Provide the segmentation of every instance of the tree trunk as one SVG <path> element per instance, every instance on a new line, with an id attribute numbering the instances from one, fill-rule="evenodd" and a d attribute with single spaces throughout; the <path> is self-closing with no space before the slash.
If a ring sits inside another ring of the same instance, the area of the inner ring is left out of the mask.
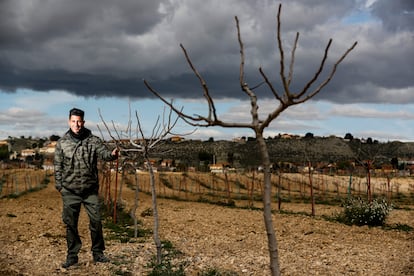
<path id="1" fill-rule="evenodd" d="M 134 205 L 131 211 L 131 217 L 133 218 L 134 222 L 134 237 L 137 238 L 138 236 L 138 222 L 136 214 L 137 209 L 138 209 L 139 191 L 139 182 L 138 175 L 135 171 L 135 192 Z"/>
<path id="2" fill-rule="evenodd" d="M 310 187 L 311 205 L 311 212 L 312 216 L 315 216 L 315 203 L 313 187 L 312 174 L 311 162 L 308 162 L 308 174 Z"/>
<path id="3" fill-rule="evenodd" d="M 115 175 L 115 193 L 114 197 L 113 212 L 113 221 L 116 225 L 117 219 L 117 198 L 118 180 L 118 171 L 119 161 L 117 158 L 116 162 Z"/>
<path id="4" fill-rule="evenodd" d="M 371 184 L 371 161 L 368 161 L 367 164 L 367 195 L 369 203 L 373 202 L 372 201 Z"/>
<path id="5" fill-rule="evenodd" d="M 161 264 L 162 260 L 161 249 L 161 242 L 159 236 L 159 230 L 158 232 L 159 226 L 159 222 L 157 204 L 157 200 L 155 184 L 155 178 L 152 166 L 149 159 L 147 157 L 146 159 L 148 166 L 150 177 L 150 182 L 152 197 L 153 216 L 154 218 L 154 231 L 153 236 L 157 251 L 157 264 Z"/>
<path id="6" fill-rule="evenodd" d="M 274 276 L 280 276 L 280 270 L 278 254 L 278 249 L 276 235 L 275 230 L 273 226 L 272 215 L 272 209 L 271 205 L 272 199 L 271 172 L 270 174 L 270 160 L 267 148 L 266 142 L 261 134 L 256 134 L 258 144 L 261 155 L 264 174 L 264 187 L 263 200 L 264 210 L 263 208 L 264 220 L 265 226 L 268 239 L 268 247 L 270 258 L 270 264 L 271 274 Z"/>
<path id="7" fill-rule="evenodd" d="M 278 209 L 280 212 L 281 208 L 282 201 L 281 194 L 282 178 L 282 174 L 281 170 L 279 170 L 278 175 L 278 194 L 277 192 L 278 196 Z"/>

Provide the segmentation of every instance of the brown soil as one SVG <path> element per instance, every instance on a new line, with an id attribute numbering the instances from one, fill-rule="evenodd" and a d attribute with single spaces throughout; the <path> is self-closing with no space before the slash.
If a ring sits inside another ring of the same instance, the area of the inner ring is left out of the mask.
<path id="1" fill-rule="evenodd" d="M 14 199 L 6 198 L 0 200 L 0 275 L 145 275 L 148 270 L 147 265 L 155 253 L 152 236 L 129 243 L 122 243 L 107 239 L 107 248 L 106 253 L 112 262 L 105 264 L 94 264 L 91 260 L 89 234 L 86 215 L 82 212 L 80 224 L 80 231 L 83 242 L 83 248 L 79 256 L 81 264 L 68 270 L 60 267 L 65 258 L 66 246 L 64 225 L 61 220 L 61 198 L 51 183 L 47 188 Z M 274 214 L 274 223 L 277 233 L 280 264 L 282 275 L 414 275 L 414 233 L 376 228 L 349 226 L 324 220 L 319 215 L 326 214 L 330 215 L 340 209 L 327 206 L 316 206 L 316 218 L 299 214 L 305 212 L 310 214 L 310 206 L 302 204 L 284 204 L 282 209 L 292 211 L 291 214 Z M 185 269 L 187 275 L 195 275 L 209 268 L 236 273 L 240 275 L 269 275 L 267 241 L 262 215 L 260 211 L 223 207 L 209 204 L 159 199 L 160 231 L 161 239 L 171 241 L 174 247 L 184 253 L 181 260 L 186 264 Z M 392 225 L 403 224 L 414 227 L 414 206 L 408 206 L 403 210 L 392 210 L 387 223 Z M 137 214 L 151 207 L 150 197 L 141 194 Z M 145 228 L 152 228 L 153 217 L 140 217 Z M 128 203 L 133 196 L 124 189 L 125 199 Z"/>

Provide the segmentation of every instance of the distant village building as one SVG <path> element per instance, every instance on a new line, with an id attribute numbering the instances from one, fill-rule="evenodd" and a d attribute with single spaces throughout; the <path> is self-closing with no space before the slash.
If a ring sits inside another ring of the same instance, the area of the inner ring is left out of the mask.
<path id="1" fill-rule="evenodd" d="M 8 141 L 4 140 L 0 140 L 0 148 L 2 146 L 6 146 L 4 145 L 8 146 L 9 142 L 8 144 Z"/>
<path id="2" fill-rule="evenodd" d="M 9 153 L 11 150 L 11 144 L 6 140 L 0 140 L 0 147 L 1 147 L 7 146 L 8 148 Z"/>
<path id="3" fill-rule="evenodd" d="M 21 156 L 25 158 L 30 156 L 34 156 L 36 155 L 36 151 L 33 149 L 25 149 L 21 151 Z"/>
<path id="4" fill-rule="evenodd" d="M 170 139 L 171 142 L 180 142 L 184 140 L 184 138 L 179 136 L 172 136 Z"/>
<path id="5" fill-rule="evenodd" d="M 216 164 L 210 164 L 209 166 L 210 172 L 215 173 L 224 173 L 224 164 L 220 163 Z"/>
<path id="6" fill-rule="evenodd" d="M 242 136 L 244 137 L 237 137 L 232 139 L 233 142 L 246 142 L 246 137 Z"/>
<path id="7" fill-rule="evenodd" d="M 42 154 L 54 154 L 55 152 L 56 143 L 58 142 L 55 141 L 53 141 L 51 142 L 47 145 L 44 147 L 39 149 L 39 153 Z"/>
<path id="8" fill-rule="evenodd" d="M 285 139 L 292 139 L 292 135 L 291 134 L 283 133 L 285 134 L 281 134 L 280 137 L 280 138 Z"/>

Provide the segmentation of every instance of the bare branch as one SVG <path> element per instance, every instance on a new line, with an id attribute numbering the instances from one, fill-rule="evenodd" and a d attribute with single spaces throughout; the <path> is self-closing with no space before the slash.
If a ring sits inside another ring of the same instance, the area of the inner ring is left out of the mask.
<path id="1" fill-rule="evenodd" d="M 239 21 L 237 16 L 235 16 L 236 25 L 237 31 L 237 35 L 239 44 L 240 52 L 240 59 L 239 78 L 240 86 L 243 87 L 246 85 L 244 78 L 244 67 L 245 63 L 244 50 L 244 46 L 241 38 L 241 34 L 240 30 Z M 252 95 L 246 94 L 250 97 Z M 248 91 L 242 90 L 245 92 L 247 92 Z"/>
<path id="2" fill-rule="evenodd" d="M 209 120 L 209 118 L 199 115 L 197 117 L 191 116 L 181 111 L 170 102 L 160 95 L 156 90 L 152 88 L 146 80 L 144 80 L 144 83 L 149 90 L 170 108 L 184 121 L 188 124 L 192 126 L 204 127 L 213 126 L 219 126 L 233 128 L 252 128 L 251 123 L 230 123 L 224 122 L 220 120 Z"/>
<path id="3" fill-rule="evenodd" d="M 154 123 L 151 135 L 149 138 L 149 146 L 150 148 L 154 140 L 157 140 L 163 134 L 160 134 L 161 128 L 161 124 L 159 123 L 160 119 L 160 117 L 158 114 L 156 122 Z"/>
<path id="4" fill-rule="evenodd" d="M 291 56 L 291 60 L 290 64 L 289 73 L 287 84 L 289 87 L 292 80 L 293 74 L 294 62 L 295 58 L 295 54 L 299 37 L 299 31 L 298 33 L 297 31 L 296 36 L 292 50 Z"/>
<path id="5" fill-rule="evenodd" d="M 98 124 L 97 123 L 98 132 L 99 130 L 102 140 L 104 140 L 104 136 L 102 131 Z"/>
<path id="6" fill-rule="evenodd" d="M 263 85 L 264 83 L 265 85 L 265 81 L 263 81 L 258 84 L 250 88 L 252 89 L 250 90 L 254 90 L 259 87 Z"/>
<path id="7" fill-rule="evenodd" d="M 174 103 L 168 101 L 163 97 L 145 80 L 144 81 L 145 86 L 150 90 L 151 94 L 152 93 L 157 97 L 163 102 L 177 114 L 187 123 L 190 125 L 195 126 L 209 126 L 209 124 L 207 123 L 195 123 L 198 122 L 207 122 L 210 120 L 207 118 L 202 116 L 198 116 L 196 117 L 188 115 L 182 112 L 176 107 L 172 104 Z"/>
<path id="8" fill-rule="evenodd" d="M 115 132 L 118 138 L 117 140 L 121 140 L 122 138 L 119 133 L 117 127 L 116 128 L 115 123 L 112 119 L 111 121 L 112 125 Z"/>
<path id="9" fill-rule="evenodd" d="M 282 5 L 280 3 L 279 5 L 277 17 L 277 38 L 278 46 L 280 57 L 280 75 L 284 89 L 284 92 L 287 98 L 290 98 L 290 93 L 288 83 L 285 76 L 284 67 L 285 69 L 284 60 L 284 52 L 282 43 L 281 32 L 281 19 L 280 21 L 281 13 L 281 9 Z"/>
<path id="10" fill-rule="evenodd" d="M 240 50 L 240 77 L 239 75 L 241 89 L 249 96 L 251 105 L 251 109 L 250 111 L 252 118 L 252 124 L 249 128 L 254 128 L 254 126 L 257 126 L 259 122 L 258 113 L 257 97 L 255 93 L 251 90 L 246 82 L 245 83 L 244 76 L 244 67 L 245 63 L 244 50 L 244 46 L 241 37 L 240 27 L 238 18 L 236 15 L 235 19 L 236 23 L 237 33 Z"/>
<path id="11" fill-rule="evenodd" d="M 280 104 L 278 107 L 273 110 L 273 112 L 269 113 L 265 120 L 263 120 L 260 126 L 261 131 L 262 131 L 267 127 L 268 127 L 271 122 L 280 115 L 283 111 L 289 107 L 289 105 L 284 104 Z"/>
<path id="12" fill-rule="evenodd" d="M 259 71 L 264 79 L 266 84 L 267 84 L 269 88 L 278 101 L 283 104 L 283 100 L 279 95 L 277 91 L 271 83 L 267 76 L 264 72 L 261 66 L 259 69 Z"/>
<path id="13" fill-rule="evenodd" d="M 141 137 L 140 147 L 143 151 L 145 153 L 148 146 L 145 137 L 142 126 L 141 127 L 141 122 L 139 118 L 138 112 L 136 110 L 135 112 L 135 116 L 137 120 L 137 131 L 140 133 Z"/>
<path id="14" fill-rule="evenodd" d="M 318 78 L 320 74 L 323 70 L 324 65 L 327 59 L 328 54 L 332 41 L 332 39 L 330 39 L 325 49 L 323 58 L 322 59 L 319 67 L 313 78 L 308 82 L 302 90 L 302 91 L 295 95 L 293 95 L 294 100 L 295 99 L 299 99 L 306 93 L 309 88 Z"/>
<path id="15" fill-rule="evenodd" d="M 120 144 L 119 140 L 114 137 L 108 126 L 103 118 L 102 114 L 101 113 L 100 109 L 98 109 L 98 113 L 104 125 L 107 130 L 108 133 L 112 139 L 115 143 L 117 148 L 120 148 Z"/>
<path id="16" fill-rule="evenodd" d="M 310 99 L 319 93 L 330 81 L 333 77 L 335 73 L 337 68 L 339 65 L 352 50 L 356 47 L 357 43 L 357 41 L 355 41 L 353 45 L 349 48 L 347 50 L 337 61 L 334 65 L 328 77 L 311 93 L 301 100 L 297 101 L 295 101 L 295 105 L 296 104 L 302 103 Z"/>
<path id="17" fill-rule="evenodd" d="M 186 50 L 182 44 L 179 45 L 182 49 L 184 53 L 186 59 L 188 63 L 192 70 L 199 80 L 201 85 L 203 89 L 203 93 L 208 103 L 209 112 L 208 117 L 209 120 L 217 121 L 216 109 L 214 103 L 214 102 L 211 97 L 206 83 L 204 79 L 198 71 L 194 66 Z"/>

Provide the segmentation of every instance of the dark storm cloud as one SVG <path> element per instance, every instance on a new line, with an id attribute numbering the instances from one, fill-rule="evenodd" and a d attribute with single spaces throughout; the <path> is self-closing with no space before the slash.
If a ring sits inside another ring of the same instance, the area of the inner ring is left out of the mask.
<path id="1" fill-rule="evenodd" d="M 387 28 L 392 31 L 405 30 L 414 30 L 414 1 L 410 0 L 395 0 L 391 1 L 387 0 L 378 0 L 373 4 L 372 9 L 373 14 L 381 19 L 384 25 Z"/>
<path id="2" fill-rule="evenodd" d="M 118 96 L 151 97 L 150 93 L 143 84 L 144 77 L 160 92 L 167 97 L 186 98 L 196 98 L 202 95 L 201 87 L 187 65 L 178 44 L 183 43 L 195 64 L 207 81 L 213 96 L 243 98 L 238 83 L 238 73 L 240 60 L 234 20 L 235 15 L 239 16 L 243 40 L 246 48 L 246 79 L 252 86 L 262 81 L 257 68 L 263 66 L 278 88 L 279 57 L 275 47 L 275 20 L 278 2 L 267 0 L 251 1 L 221 0 L 195 1 L 169 1 L 103 0 L 99 1 L 65 0 L 46 1 L 2 0 L 0 6 L 0 89 L 5 92 L 12 92 L 19 88 L 27 88 L 39 91 L 64 90 L 83 96 Z M 364 1 L 320 0 L 298 1 L 283 1 L 282 18 L 283 41 L 287 58 L 295 34 L 298 30 L 301 35 L 296 57 L 293 90 L 298 90 L 312 77 L 323 54 L 323 50 L 330 37 L 334 39 L 326 69 L 330 70 L 333 63 L 357 39 L 359 45 L 340 66 L 336 75 L 320 98 L 335 102 L 414 102 L 413 57 L 413 2 L 408 0 L 389 1 L 381 0 L 375 1 L 369 8 Z M 260 95 L 271 95 L 264 85 L 257 90 Z M 357 19 L 347 24 L 347 18 L 353 16 Z M 370 10 L 377 21 L 370 20 Z"/>

